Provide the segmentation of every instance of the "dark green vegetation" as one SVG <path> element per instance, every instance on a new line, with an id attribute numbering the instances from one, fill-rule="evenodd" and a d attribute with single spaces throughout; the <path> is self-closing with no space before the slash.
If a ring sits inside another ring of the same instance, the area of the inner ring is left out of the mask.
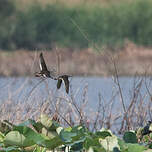
<path id="1" fill-rule="evenodd" d="M 149 131 L 149 134 L 142 135 L 143 131 L 146 131 L 145 128 L 138 129 L 138 132 L 131 131 L 125 132 L 122 139 L 112 134 L 110 130 L 102 129 L 94 133 L 87 130 L 89 129 L 82 126 L 77 126 L 73 127 L 63 128 L 56 122 L 52 120 L 46 115 L 41 115 L 40 121 L 29 120 L 23 123 L 18 125 L 14 125 L 8 122 L 9 121 L 4 121 L 0 123 L 0 152 L 18 152 L 22 151 L 37 152 L 45 152 L 48 150 L 65 151 L 69 152 L 76 151 L 81 151 L 110 152 L 110 151 L 117 152 L 141 152 L 150 150 L 152 147 L 151 139 L 152 141 L 152 136 Z M 149 125 L 148 131 L 151 129 Z"/>
<path id="2" fill-rule="evenodd" d="M 58 3 L 54 4 L 50 4 L 46 6 L 42 6 L 38 3 L 31 4 L 25 11 L 15 7 L 12 3 L 12 1 L 8 1 L 5 5 L 5 9 L 0 9 L 1 26 L 0 27 L 0 49 L 17 49 L 21 48 L 30 49 L 45 49 L 54 47 L 55 44 L 59 45 L 63 47 L 72 47 L 79 48 L 92 47 L 93 43 L 99 46 L 99 48 L 103 46 L 114 47 L 119 47 L 123 45 L 125 40 L 127 39 L 137 44 L 147 46 L 151 46 L 152 38 L 152 8 L 151 10 L 152 1 L 150 0 L 142 1 L 144 0 L 136 0 L 133 2 L 122 2 L 115 4 L 109 4 L 105 7 L 100 4 L 99 6 L 95 5 L 81 5 L 73 6 L 69 7 Z M 0 3 L 2 3 L 7 0 L 2 0 Z"/>

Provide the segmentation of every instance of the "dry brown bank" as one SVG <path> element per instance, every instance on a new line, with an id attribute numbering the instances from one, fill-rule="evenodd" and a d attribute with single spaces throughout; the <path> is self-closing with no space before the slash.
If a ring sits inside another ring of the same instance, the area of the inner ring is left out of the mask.
<path id="1" fill-rule="evenodd" d="M 136 73 L 142 75 L 146 72 L 151 75 L 152 73 L 151 67 L 152 63 L 152 48 L 148 48 L 138 47 L 133 44 L 129 43 L 124 48 L 116 53 L 113 53 L 109 51 L 108 50 L 103 53 L 96 52 L 91 49 L 79 50 L 75 50 L 75 51 L 68 49 L 58 49 L 59 54 L 60 58 L 60 73 L 66 73 L 74 75 L 90 75 L 107 76 L 112 75 L 114 70 L 113 65 L 113 61 L 112 63 L 111 57 L 114 57 L 116 60 L 116 62 L 119 72 L 120 75 L 133 75 Z M 8 52 L 4 51 L 0 51 L 0 75 L 3 76 L 32 76 L 35 72 L 39 70 L 38 62 L 38 58 L 39 52 L 34 51 L 22 50 L 19 50 L 15 51 Z M 57 69 L 57 53 L 54 49 L 50 51 L 44 51 L 44 56 L 49 69 L 51 70 L 53 68 Z"/>

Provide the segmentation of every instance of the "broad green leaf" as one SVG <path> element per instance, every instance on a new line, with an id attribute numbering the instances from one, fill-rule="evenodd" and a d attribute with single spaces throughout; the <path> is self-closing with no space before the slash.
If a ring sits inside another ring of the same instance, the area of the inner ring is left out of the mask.
<path id="1" fill-rule="evenodd" d="M 60 126 L 57 122 L 52 120 L 51 118 L 44 114 L 41 114 L 41 117 L 40 117 L 42 125 L 47 129 L 49 130 L 47 131 L 56 131 L 56 129 Z"/>
<path id="2" fill-rule="evenodd" d="M 44 114 L 41 114 L 40 118 L 40 122 L 48 129 L 50 126 L 51 128 L 52 123 L 53 123 L 51 119 L 51 118 Z"/>
<path id="3" fill-rule="evenodd" d="M 56 131 L 49 131 L 45 128 L 42 128 L 42 134 L 43 134 L 49 137 L 49 138 L 53 138 L 57 136 L 58 135 Z"/>
<path id="4" fill-rule="evenodd" d="M 127 133 L 126 131 L 123 137 L 123 140 L 127 143 L 137 143 L 137 138 L 135 133 L 131 131 L 128 131 Z"/>
<path id="5" fill-rule="evenodd" d="M 124 152 L 128 152 L 128 148 L 127 143 L 126 144 L 123 140 L 118 138 L 118 143 L 120 147 L 120 151 Z"/>
<path id="6" fill-rule="evenodd" d="M 87 152 L 94 152 L 93 148 L 91 147 L 90 147 Z"/>
<path id="7" fill-rule="evenodd" d="M 44 127 L 41 122 L 37 122 L 34 120 L 28 119 L 30 120 L 28 120 L 24 122 L 19 124 L 18 126 L 28 126 L 32 125 L 37 132 L 41 132 L 43 127 Z"/>
<path id="8" fill-rule="evenodd" d="M 94 134 L 96 135 L 100 138 L 104 139 L 108 136 L 110 136 L 112 135 L 108 132 L 110 131 L 99 131 Z"/>
<path id="9" fill-rule="evenodd" d="M 17 131 L 12 131 L 10 132 L 5 136 L 4 141 L 5 146 L 6 145 L 15 146 L 24 147 L 33 145 L 33 143 L 29 140 L 27 140 L 25 136 L 21 134 Z"/>
<path id="10" fill-rule="evenodd" d="M 34 134 L 32 133 L 36 134 L 36 132 L 30 128 L 26 126 L 15 126 L 13 129 L 14 131 L 18 131 L 22 134 L 27 137 L 28 136 L 30 136 Z"/>
<path id="11" fill-rule="evenodd" d="M 142 136 L 143 130 L 144 129 L 140 127 L 140 129 L 139 127 L 136 134 L 137 138 L 141 138 Z"/>
<path id="12" fill-rule="evenodd" d="M 147 149 L 143 146 L 138 144 L 126 143 L 122 140 L 120 139 L 118 139 L 118 142 L 120 147 L 120 151 L 125 152 L 143 152 L 143 151 Z"/>
<path id="13" fill-rule="evenodd" d="M 65 131 L 71 132 L 72 130 L 72 128 L 70 127 L 66 128 L 64 128 L 64 132 Z"/>
<path id="14" fill-rule="evenodd" d="M 11 124 L 13 131 L 11 131 L 5 135 L 5 133 L 0 133 L 0 151 L 5 152 L 20 152 L 23 147 L 24 147 L 24 151 L 43 152 L 48 152 L 51 150 L 64 151 L 66 147 L 70 147 L 70 151 L 81 151 L 85 150 L 88 152 L 107 152 L 105 151 L 114 152 L 148 152 L 152 151 L 152 150 L 146 148 L 146 147 L 150 148 L 151 144 L 150 145 L 149 140 L 152 139 L 151 134 L 143 136 L 138 136 L 143 139 L 142 140 L 142 145 L 138 144 L 137 143 L 137 138 L 135 133 L 130 131 L 126 132 L 123 137 L 124 140 L 118 138 L 114 135 L 113 135 L 111 131 L 103 128 L 99 131 L 95 133 L 88 131 L 88 129 L 83 126 L 77 126 L 65 128 L 60 127 L 60 125 L 54 121 L 51 120 L 48 116 L 42 115 L 43 120 L 41 124 L 41 122 L 36 122 L 33 120 L 29 120 L 22 123 L 17 126 L 15 126 Z M 34 130 L 27 126 L 32 126 L 36 129 Z M 10 146 L 6 148 L 1 148 L 5 146 Z M 143 140 L 145 138 L 147 139 Z"/>
<path id="15" fill-rule="evenodd" d="M 38 133 L 37 133 L 30 128 L 25 126 L 19 126 L 15 128 L 17 129 L 24 134 L 26 138 L 33 141 L 34 143 L 43 147 L 50 148 L 48 149 L 53 149 L 63 144 L 62 140 L 58 137 L 60 136 L 55 137 L 52 139 L 50 139 L 47 137 Z"/>
<path id="16" fill-rule="evenodd" d="M 58 134 L 58 136 L 63 129 L 63 127 L 58 127 L 56 130 L 56 131 Z"/>
<path id="17" fill-rule="evenodd" d="M 57 137 L 52 138 L 54 139 L 47 140 L 43 140 L 42 142 L 42 140 L 38 143 L 37 144 L 41 146 L 45 147 L 49 149 L 54 149 L 58 147 L 59 146 L 63 145 L 64 143 L 60 138 L 58 135 Z"/>
<path id="18" fill-rule="evenodd" d="M 92 149 L 93 147 L 94 152 L 106 152 L 106 150 L 102 147 L 93 146 Z"/>
<path id="19" fill-rule="evenodd" d="M 0 132 L 0 143 L 3 142 L 4 138 L 5 137 L 3 133 Z"/>
<path id="20" fill-rule="evenodd" d="M 77 126 L 75 127 L 61 130 L 60 134 L 59 135 L 63 142 L 64 141 L 68 147 L 68 145 L 73 146 L 75 144 L 76 144 L 80 143 L 84 141 L 86 137 L 85 134 L 85 128 L 81 126 Z"/>
<path id="21" fill-rule="evenodd" d="M 113 135 L 114 136 L 108 136 L 104 139 L 100 138 L 99 141 L 100 143 L 104 148 L 105 149 L 108 151 L 109 149 L 109 151 L 113 151 L 115 147 L 116 148 L 119 150 L 120 150 L 120 146 L 119 146 L 117 137 Z"/>
<path id="22" fill-rule="evenodd" d="M 108 132 L 112 135 L 113 135 L 111 131 L 111 130 L 103 128 L 102 129 L 101 127 L 100 132 L 106 131 L 104 132 Z"/>
<path id="23" fill-rule="evenodd" d="M 152 122 L 149 127 L 149 131 L 152 131 Z"/>
<path id="24" fill-rule="evenodd" d="M 150 133 L 149 136 L 152 140 L 152 133 Z"/>
<path id="25" fill-rule="evenodd" d="M 86 137 L 85 142 L 84 140 L 83 147 L 87 150 L 91 149 L 89 148 L 96 149 L 103 149 L 102 145 L 99 143 L 99 139 L 98 138 Z"/>
<path id="26" fill-rule="evenodd" d="M 81 125 L 73 127 L 72 128 L 71 132 L 72 130 L 72 132 L 83 133 L 87 131 L 87 129 L 83 126 L 79 126 Z M 70 130 L 70 127 L 69 128 Z"/>
<path id="27" fill-rule="evenodd" d="M 17 126 L 13 129 L 19 131 L 20 133 L 24 135 L 27 139 L 28 140 L 32 142 L 33 144 L 35 144 L 33 143 L 38 144 L 46 140 L 41 134 L 37 133 L 33 130 L 30 128 L 26 126 Z"/>
<path id="28" fill-rule="evenodd" d="M 143 146 L 138 144 L 133 144 L 129 143 L 127 144 L 128 148 L 128 152 L 142 152 L 147 149 Z"/>
<path id="29" fill-rule="evenodd" d="M 51 127 L 48 128 L 49 131 L 56 131 L 57 128 L 61 126 L 56 122 L 57 121 L 52 120 L 52 124 Z"/>
<path id="30" fill-rule="evenodd" d="M 40 132 L 38 133 L 42 132 L 42 130 L 43 126 L 41 122 L 37 122 L 33 124 L 34 129 L 38 132 Z"/>
<path id="31" fill-rule="evenodd" d="M 76 133 L 75 133 L 67 131 L 61 130 L 60 135 L 60 139 L 61 137 L 62 141 L 67 142 L 71 142 L 72 141 L 72 137 L 76 136 L 78 134 Z"/>

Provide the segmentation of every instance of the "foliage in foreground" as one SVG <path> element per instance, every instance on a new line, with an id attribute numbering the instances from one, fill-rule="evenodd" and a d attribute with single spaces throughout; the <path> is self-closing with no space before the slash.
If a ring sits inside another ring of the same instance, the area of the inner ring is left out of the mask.
<path id="1" fill-rule="evenodd" d="M 25 122 L 18 125 L 14 125 L 10 123 L 6 120 L 0 123 L 0 152 L 18 152 L 22 151 L 33 152 L 61 151 L 73 151 L 104 152 L 108 151 L 121 152 L 146 152 L 151 151 L 152 145 L 152 136 L 150 133 L 151 128 L 151 124 L 143 128 L 139 128 L 137 132 L 131 131 L 126 131 L 122 139 L 114 135 L 110 130 L 102 129 L 94 133 L 90 131 L 82 125 L 83 126 L 78 126 L 65 128 L 61 127 L 58 123 L 53 120 L 46 115 L 41 115 L 40 119 L 39 121 L 29 120 Z"/>

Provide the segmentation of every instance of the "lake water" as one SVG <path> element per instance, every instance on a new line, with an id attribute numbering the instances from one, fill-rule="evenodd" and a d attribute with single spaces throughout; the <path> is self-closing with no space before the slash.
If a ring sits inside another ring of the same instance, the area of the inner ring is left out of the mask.
<path id="1" fill-rule="evenodd" d="M 115 81 L 112 77 L 72 77 L 70 80 L 70 89 L 69 94 L 66 94 L 65 89 L 63 84 L 59 90 L 57 90 L 56 85 L 57 81 L 50 79 L 45 80 L 41 82 L 42 79 L 38 78 L 28 78 L 23 77 L 15 78 L 8 78 L 0 78 L 0 102 L 2 103 L 9 100 L 12 102 L 16 103 L 20 102 L 29 103 L 35 104 L 40 102 L 45 101 L 56 98 L 63 98 L 69 100 L 73 99 L 79 107 L 84 106 L 89 115 L 92 111 L 97 112 L 99 105 L 99 101 L 101 99 L 102 105 L 106 105 L 107 109 L 105 110 L 109 111 L 110 110 L 108 106 L 111 106 L 113 113 L 119 113 L 123 112 L 122 104 L 121 100 L 118 86 Z M 146 84 L 150 92 L 152 88 L 151 81 L 151 77 L 144 78 L 140 77 L 134 78 L 136 77 L 119 77 L 119 80 L 123 98 L 126 108 L 128 107 L 134 96 L 134 92 L 139 91 L 138 96 L 136 99 L 140 105 L 141 99 L 145 105 L 150 102 L 150 97 L 146 88 Z M 139 84 L 142 80 L 141 88 L 142 89 L 138 90 Z"/>
<path id="2" fill-rule="evenodd" d="M 16 100 L 25 101 L 28 95 L 28 100 L 32 100 L 33 95 L 35 97 L 37 96 L 38 100 L 42 99 L 46 99 L 48 95 L 48 93 L 53 94 L 57 96 L 64 96 L 68 97 L 69 96 L 65 91 L 64 85 L 63 84 L 59 90 L 56 89 L 56 85 L 57 81 L 50 79 L 48 79 L 40 83 L 42 79 L 38 78 L 27 78 L 21 77 L 15 78 L 11 77 L 13 78 L 0 78 L 0 98 L 1 102 L 3 102 L 8 99 Z M 86 97 L 90 106 L 96 107 L 99 99 L 99 93 L 101 96 L 102 100 L 109 102 L 113 96 L 113 100 L 116 100 L 118 108 L 119 106 L 120 95 L 121 94 L 117 93 L 118 89 L 118 85 L 117 85 L 112 77 L 72 77 L 70 80 L 70 88 L 69 95 L 72 92 L 73 95 L 79 104 L 83 98 L 84 91 L 86 91 Z M 142 77 L 135 78 L 133 77 L 120 77 L 119 79 L 121 90 L 122 88 L 122 93 L 126 106 L 129 101 L 130 101 L 132 97 L 132 93 L 135 82 L 137 84 L 136 85 L 141 81 Z M 147 90 L 146 89 L 144 81 L 142 84 L 141 91 L 140 89 L 141 94 L 146 94 Z M 151 78 L 146 78 L 147 86 L 151 80 L 149 79 Z M 151 85 L 149 85 L 149 90 L 151 90 Z M 32 94 L 31 92 L 32 88 L 33 89 Z M 146 97 L 145 100 L 149 100 Z M 34 90 L 33 87 L 34 87 L 36 88 Z"/>

